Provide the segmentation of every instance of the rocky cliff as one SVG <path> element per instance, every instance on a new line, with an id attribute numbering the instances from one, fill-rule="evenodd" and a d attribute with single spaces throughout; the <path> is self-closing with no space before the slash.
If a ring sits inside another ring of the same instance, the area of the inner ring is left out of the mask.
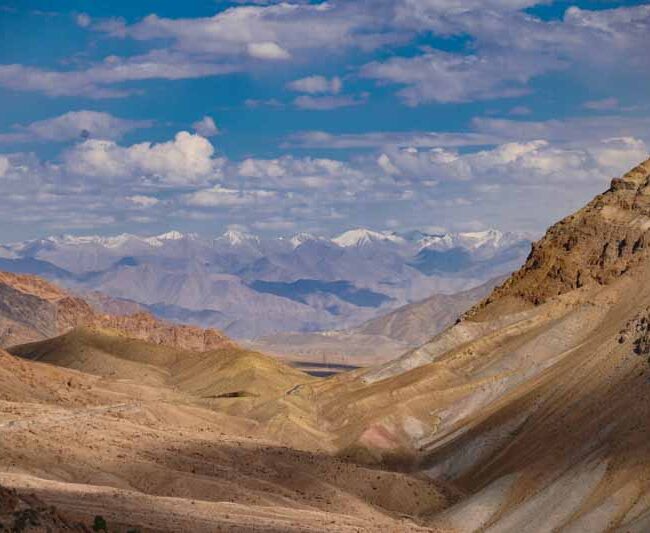
<path id="1" fill-rule="evenodd" d="M 540 304 L 551 298 L 588 285 L 606 285 L 640 264 L 647 258 L 649 251 L 647 234 L 650 229 L 650 160 L 646 160 L 623 176 L 612 180 L 609 190 L 596 197 L 582 209 L 553 225 L 541 240 L 533 244 L 531 252 L 524 266 L 488 297 L 469 312 L 466 317 L 480 319 L 486 307 L 502 307 L 506 310 Z"/>

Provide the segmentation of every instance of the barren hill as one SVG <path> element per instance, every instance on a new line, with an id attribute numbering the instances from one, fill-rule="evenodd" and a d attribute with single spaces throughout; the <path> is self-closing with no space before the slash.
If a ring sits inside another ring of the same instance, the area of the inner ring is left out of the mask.
<path id="1" fill-rule="evenodd" d="M 79 326 L 101 328 L 114 330 L 126 336 L 160 344 L 192 350 L 204 351 L 220 347 L 230 342 L 223 334 L 216 330 L 167 323 L 155 318 L 148 313 L 140 312 L 128 315 L 115 315 L 96 312 L 84 299 L 73 296 L 54 285 L 36 276 L 0 272 L 0 346 L 8 346 L 57 336 Z"/>
<path id="2" fill-rule="evenodd" d="M 477 287 L 464 291 L 452 294 L 436 294 L 424 300 L 405 306 L 385 315 L 366 322 L 352 331 L 367 335 L 377 335 L 416 345 L 424 343 L 437 333 L 451 325 L 460 315 L 486 296 L 491 292 L 495 285 L 505 280 L 502 276 Z"/>

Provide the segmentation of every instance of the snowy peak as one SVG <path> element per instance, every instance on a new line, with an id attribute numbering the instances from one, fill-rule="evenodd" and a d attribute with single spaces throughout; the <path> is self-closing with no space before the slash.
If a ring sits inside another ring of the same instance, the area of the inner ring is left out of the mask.
<path id="1" fill-rule="evenodd" d="M 57 236 L 51 236 L 34 242 L 34 244 L 46 246 L 68 246 L 72 247 L 88 245 L 96 245 L 108 248 L 118 248 L 129 242 L 136 240 L 138 241 L 142 239 L 132 234 L 124 233 L 119 235 L 106 237 L 96 235 L 84 236 L 74 236 L 66 234 Z"/>
<path id="2" fill-rule="evenodd" d="M 502 248 L 508 247 L 523 241 L 529 241 L 532 236 L 521 233 L 505 233 L 495 229 L 489 229 L 484 231 L 472 232 L 449 233 L 438 235 L 429 235 L 422 238 L 418 243 L 420 249 L 447 250 L 453 248 L 462 248 L 473 251 L 481 249 L 487 250 L 488 249 L 496 250 Z"/>
<path id="3" fill-rule="evenodd" d="M 215 241 L 219 243 L 223 243 L 227 244 L 231 246 L 237 246 L 255 244 L 255 245 L 260 243 L 260 238 L 255 235 L 241 231 L 235 230 L 228 230 L 222 235 L 215 240 Z"/>
<path id="4" fill-rule="evenodd" d="M 359 228 L 357 229 L 350 230 L 332 239 L 332 242 L 343 248 L 360 247 L 379 242 L 391 242 L 400 243 L 405 240 L 393 233 L 385 232 L 378 232 L 364 228 Z"/>
<path id="5" fill-rule="evenodd" d="M 175 242 L 187 239 L 191 239 L 193 240 L 199 237 L 195 234 L 185 234 L 178 231 L 172 230 L 172 231 L 159 235 L 143 239 L 150 246 L 158 248 L 163 246 L 168 243 Z"/>
<path id="6" fill-rule="evenodd" d="M 172 231 L 156 236 L 155 239 L 160 240 L 171 240 L 169 241 L 178 240 L 182 240 L 185 236 L 186 235 L 178 231 L 172 230 Z"/>
<path id="7" fill-rule="evenodd" d="M 292 236 L 289 240 L 290 244 L 294 249 L 306 243 L 312 241 L 320 239 L 312 234 L 302 232 Z"/>

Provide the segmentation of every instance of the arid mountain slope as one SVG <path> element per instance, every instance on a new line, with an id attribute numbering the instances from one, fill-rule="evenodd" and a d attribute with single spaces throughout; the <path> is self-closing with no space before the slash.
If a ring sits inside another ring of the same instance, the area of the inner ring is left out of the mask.
<path id="1" fill-rule="evenodd" d="M 298 384 L 309 382 L 312 378 L 267 356 L 242 349 L 234 345 L 228 345 L 214 351 L 196 352 L 136 339 L 108 330 L 77 328 L 61 336 L 10 348 L 11 353 L 25 359 L 36 360 L 60 367 L 71 368 L 87 374 L 137 381 L 143 384 L 174 387 L 180 390 L 190 391 L 203 399 L 238 394 L 243 397 L 265 397 L 279 394 Z"/>
<path id="2" fill-rule="evenodd" d="M 466 291 L 450 294 L 436 294 L 424 300 L 405 306 L 385 315 L 366 322 L 352 331 L 360 334 L 386 337 L 413 345 L 420 345 L 427 341 L 436 334 L 453 324 L 458 317 L 489 294 L 498 283 L 504 281 L 505 277 L 500 277 L 479 286 Z"/>
<path id="3" fill-rule="evenodd" d="M 644 244 L 650 224 L 646 201 L 650 188 L 650 161 L 612 183 L 612 188 L 580 211 L 554 227 L 535 247 L 525 266 L 456 325 L 393 363 L 316 383 L 311 393 L 320 401 L 319 415 L 326 418 L 329 430 L 337 434 L 342 451 L 363 459 L 408 462 L 414 469 L 454 485 L 464 497 L 432 520 L 431 524 L 459 531 L 647 531 L 650 526 L 650 398 L 648 391 L 650 342 L 650 264 Z M 328 416 L 345 409 L 346 417 Z"/>
<path id="4" fill-rule="evenodd" d="M 635 267 L 647 261 L 650 251 L 648 237 L 650 226 L 650 187 L 648 183 L 650 160 L 641 164 L 620 178 L 614 179 L 609 190 L 593 199 L 587 206 L 559 222 L 549 229 L 543 239 L 535 243 L 525 265 L 492 294 L 483 304 L 474 309 L 468 316 L 476 315 L 489 305 L 492 314 L 499 308 L 507 309 L 542 303 L 552 297 L 589 285 L 607 285 Z"/>
<path id="5" fill-rule="evenodd" d="M 70 295 L 56 286 L 36 276 L 24 275 L 0 272 L 0 345 L 5 347 L 17 344 L 54 337 L 79 326 L 83 326 L 115 330 L 126 336 L 168 346 L 200 351 L 204 351 L 217 348 L 229 343 L 228 339 L 216 330 L 171 324 L 161 321 L 146 313 L 140 312 L 126 316 L 114 315 L 97 312 L 83 299 Z"/>
<path id="6" fill-rule="evenodd" d="M 33 495 L 29 496 L 21 495 L 14 490 L 10 490 L 0 487 L 0 531 L 33 533 L 40 532 L 67 532 L 90 533 L 91 529 L 81 524 L 72 523 L 60 515 L 56 510 Z"/>

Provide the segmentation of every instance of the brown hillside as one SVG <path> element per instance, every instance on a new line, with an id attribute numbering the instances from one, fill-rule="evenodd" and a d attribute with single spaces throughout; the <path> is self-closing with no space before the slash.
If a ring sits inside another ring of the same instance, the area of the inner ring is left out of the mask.
<path id="1" fill-rule="evenodd" d="M 85 300 L 70 295 L 54 285 L 36 276 L 0 272 L 0 345 L 5 347 L 17 344 L 54 337 L 80 326 L 103 329 L 110 329 L 129 337 L 163 345 L 198 351 L 207 351 L 221 347 L 230 342 L 227 337 L 217 330 L 172 324 L 159 320 L 147 313 L 140 312 L 129 315 L 115 315 L 96 312 Z"/>
<path id="2" fill-rule="evenodd" d="M 649 253 L 647 233 L 650 228 L 650 158 L 620 178 L 614 179 L 609 190 L 593 199 L 587 206 L 552 226 L 541 240 L 535 243 L 525 265 L 484 301 L 472 310 L 467 316 L 479 319 L 484 308 L 498 304 L 513 309 L 542 303 L 552 297 L 589 285 L 606 285 L 645 261 Z"/>

